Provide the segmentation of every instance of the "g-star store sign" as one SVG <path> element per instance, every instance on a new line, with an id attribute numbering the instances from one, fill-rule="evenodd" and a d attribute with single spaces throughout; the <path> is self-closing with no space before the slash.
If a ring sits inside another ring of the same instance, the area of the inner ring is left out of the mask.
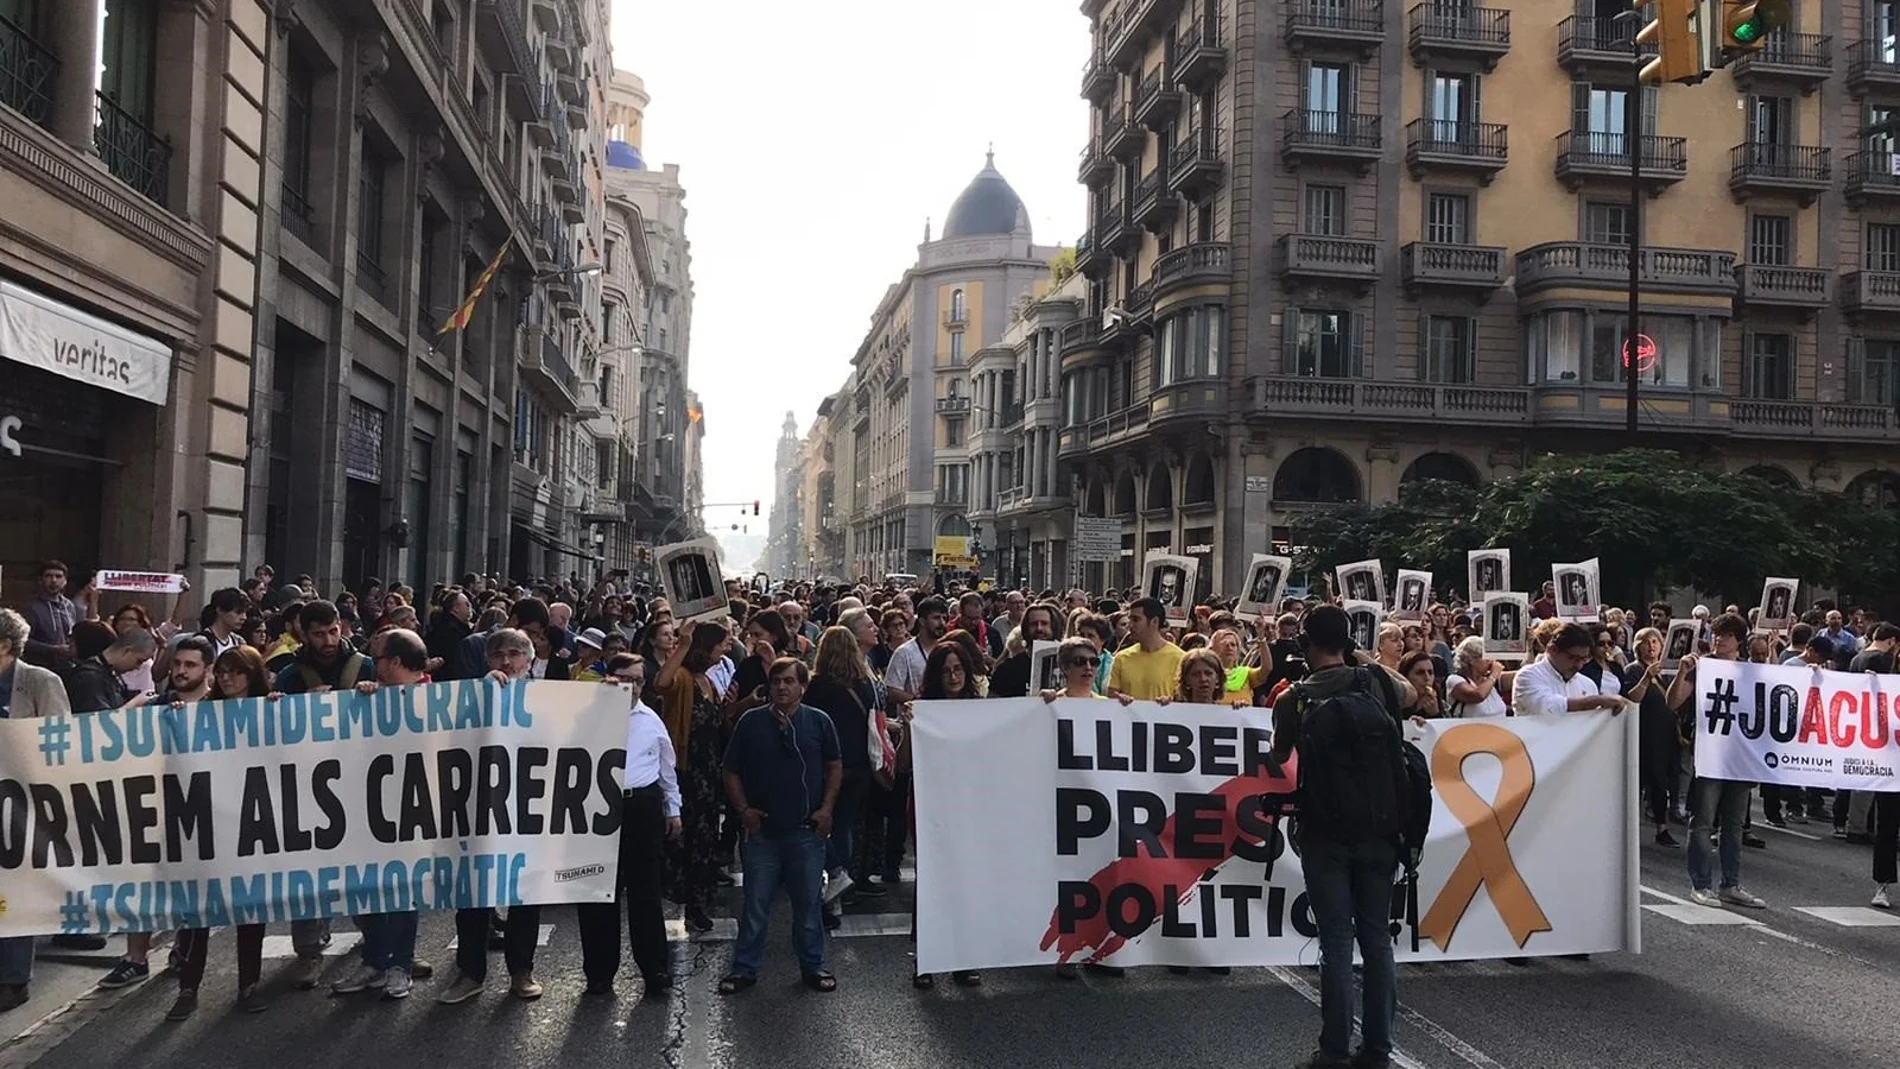
<path id="1" fill-rule="evenodd" d="M 167 403 L 172 352 L 168 345 L 12 283 L 0 282 L 0 356 L 89 385 L 158 405 Z"/>

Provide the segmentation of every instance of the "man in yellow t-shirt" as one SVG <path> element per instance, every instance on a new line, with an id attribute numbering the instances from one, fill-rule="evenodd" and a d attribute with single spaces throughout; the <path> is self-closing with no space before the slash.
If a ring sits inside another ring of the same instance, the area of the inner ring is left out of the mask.
<path id="1" fill-rule="evenodd" d="M 1136 643 L 1116 652 L 1111 667 L 1107 687 L 1111 696 L 1133 700 L 1148 701 L 1172 697 L 1175 691 L 1184 652 L 1168 640 L 1165 633 L 1165 608 L 1157 598 L 1145 597 L 1132 603 L 1128 615 L 1129 633 Z"/>

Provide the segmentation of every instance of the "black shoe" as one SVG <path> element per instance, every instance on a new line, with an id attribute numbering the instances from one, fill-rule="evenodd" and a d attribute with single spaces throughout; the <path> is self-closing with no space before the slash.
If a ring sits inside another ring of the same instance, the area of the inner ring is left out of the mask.
<path id="1" fill-rule="evenodd" d="M 1500 960 L 1506 964 L 1513 967 L 1522 968 L 1528 967 L 1530 963 L 1529 957 L 1507 957 Z"/>
<path id="2" fill-rule="evenodd" d="M 1760 837 L 1749 831 L 1744 831 L 1742 838 L 1743 846 L 1761 849 L 1766 847 L 1767 843 Z"/>
<path id="3" fill-rule="evenodd" d="M 584 996 L 610 996 L 614 994 L 614 982 L 610 980 L 589 981 L 586 985 L 584 992 Z"/>
<path id="4" fill-rule="evenodd" d="M 181 990 L 176 997 L 174 1002 L 165 1015 L 166 1020 L 175 1022 L 189 1019 L 197 1011 L 198 997 L 196 990 Z"/>
<path id="5" fill-rule="evenodd" d="M 142 982 L 150 977 L 150 965 L 145 962 L 134 962 L 128 959 L 121 959 L 108 973 L 97 982 L 97 986 L 103 989 L 118 989 Z"/>
<path id="6" fill-rule="evenodd" d="M 1673 836 L 1665 826 L 1656 832 L 1654 839 L 1656 845 L 1669 848 L 1680 848 L 1680 843 Z"/>
<path id="7" fill-rule="evenodd" d="M 1787 826 L 1786 820 L 1781 815 L 1773 815 L 1765 818 L 1767 824 L 1772 827 L 1785 830 Z"/>
<path id="8" fill-rule="evenodd" d="M 1565 960 L 1587 962 L 1591 960 L 1591 955 L 1587 953 L 1577 953 L 1573 954 L 1567 954 L 1560 956 Z"/>
<path id="9" fill-rule="evenodd" d="M 822 913 L 824 927 L 826 931 L 836 931 L 842 926 L 842 914 L 827 910 Z"/>
<path id="10" fill-rule="evenodd" d="M 900 866 L 896 864 L 892 864 L 886 866 L 882 874 L 883 882 L 889 886 L 894 886 L 900 883 L 902 879 Z"/>
<path id="11" fill-rule="evenodd" d="M 982 986 L 982 978 L 980 972 L 972 970 L 953 971 L 953 982 L 959 986 L 968 987 Z"/>
<path id="12" fill-rule="evenodd" d="M 241 990 L 235 1003 L 234 1008 L 236 1012 L 251 1014 L 261 1013 L 269 1008 L 269 1001 L 262 996 L 255 984 L 251 987 Z"/>
<path id="13" fill-rule="evenodd" d="M 0 1012 L 4 1012 L 18 1007 L 25 1004 L 29 999 L 28 984 L 8 984 L 0 986 Z"/>
<path id="14" fill-rule="evenodd" d="M 703 932 L 711 931 L 715 925 L 702 906 L 688 906 L 684 912 L 685 918 L 689 927 L 696 931 Z"/>
<path id="15" fill-rule="evenodd" d="M 673 988 L 675 981 L 673 975 L 669 973 L 661 973 L 643 977 L 643 982 L 646 993 L 650 995 L 669 991 Z"/>
<path id="16" fill-rule="evenodd" d="M 1185 966 L 1172 965 L 1167 967 L 1168 971 L 1173 974 L 1180 975 L 1186 975 L 1192 973 L 1192 968 Z"/>
<path id="17" fill-rule="evenodd" d="M 1122 967 L 1096 963 L 1089 963 L 1084 966 L 1085 971 L 1100 976 L 1111 978 L 1124 978 L 1126 970 Z"/>
<path id="18" fill-rule="evenodd" d="M 54 935 L 49 942 L 55 947 L 68 950 L 95 951 L 105 949 L 107 942 L 104 936 L 78 934 L 80 935 Z"/>
<path id="19" fill-rule="evenodd" d="M 1352 1055 L 1347 1064 L 1353 1069 L 1389 1069 L 1392 1063 L 1389 1056 L 1372 1055 L 1362 1050 Z"/>
<path id="20" fill-rule="evenodd" d="M 717 871 L 715 879 L 716 884 L 721 887 L 734 887 L 737 883 L 736 879 L 728 872 L 724 870 Z"/>
<path id="21" fill-rule="evenodd" d="M 885 897 L 888 893 L 888 886 L 872 877 L 867 876 L 864 880 L 858 881 L 853 892 L 860 897 L 867 898 L 876 898 Z"/>
<path id="22" fill-rule="evenodd" d="M 1206 967 L 1203 971 L 1211 975 L 1220 976 L 1229 976 L 1232 972 L 1232 968 L 1227 966 L 1216 966 L 1214 967 Z"/>

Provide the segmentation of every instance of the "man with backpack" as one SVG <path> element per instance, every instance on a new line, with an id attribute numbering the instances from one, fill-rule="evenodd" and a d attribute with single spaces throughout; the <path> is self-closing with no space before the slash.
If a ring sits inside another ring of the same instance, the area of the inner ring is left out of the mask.
<path id="1" fill-rule="evenodd" d="M 1299 784 L 1292 839 L 1301 859 L 1311 910 L 1319 931 L 1322 1026 L 1318 1049 L 1302 1069 L 1383 1069 L 1390 1064 L 1397 997 L 1394 953 L 1389 931 L 1399 872 L 1412 875 L 1430 816 L 1429 769 L 1418 750 L 1403 740 L 1401 711 L 1413 700 L 1408 683 L 1354 656 L 1349 616 L 1338 606 L 1321 605 L 1304 615 L 1301 642 L 1309 673 L 1278 698 L 1273 714 L 1275 756 L 1297 751 Z M 1353 1023 L 1353 950 L 1355 939 L 1363 961 L 1362 1048 L 1349 1054 Z"/>

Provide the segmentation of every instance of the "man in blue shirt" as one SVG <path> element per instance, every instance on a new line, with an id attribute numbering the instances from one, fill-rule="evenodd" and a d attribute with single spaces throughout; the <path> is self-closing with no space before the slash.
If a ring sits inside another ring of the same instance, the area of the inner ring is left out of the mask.
<path id="1" fill-rule="evenodd" d="M 827 714 L 802 702 L 810 671 L 801 659 L 783 656 L 768 669 L 769 705 L 750 710 L 739 719 L 723 760 L 726 792 L 746 831 L 740 852 L 744 868 L 744 908 L 730 972 L 719 983 L 720 994 L 735 994 L 756 984 L 773 900 L 782 886 L 788 894 L 793 912 L 794 946 L 806 985 L 816 991 L 835 991 L 837 979 L 825 969 L 825 939 L 821 903 L 826 844 L 842 779 L 841 747 L 835 726 Z"/>

